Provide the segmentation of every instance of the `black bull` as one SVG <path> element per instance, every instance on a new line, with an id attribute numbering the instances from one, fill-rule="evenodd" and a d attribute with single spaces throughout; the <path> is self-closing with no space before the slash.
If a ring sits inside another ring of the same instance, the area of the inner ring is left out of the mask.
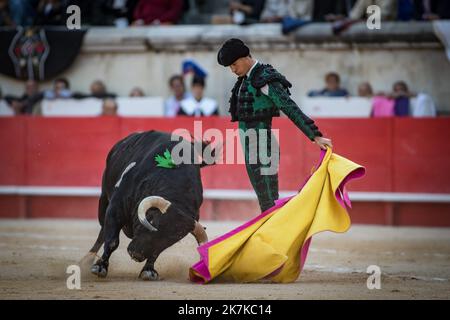
<path id="1" fill-rule="evenodd" d="M 140 274 L 140 278 L 147 280 L 158 280 L 158 274 L 154 268 L 154 264 L 160 253 L 183 238 L 189 233 L 193 234 L 199 244 L 206 242 L 207 237 L 203 227 L 198 223 L 199 217 L 199 209 L 203 200 L 203 190 L 201 181 L 200 170 L 204 163 L 180 164 L 170 169 L 158 167 L 155 159 L 155 155 L 162 155 L 167 150 L 171 151 L 174 146 L 181 142 L 171 141 L 171 134 L 154 131 L 140 133 L 135 133 L 118 142 L 111 150 L 108 155 L 102 181 L 102 188 L 99 204 L 98 216 L 101 227 L 97 240 L 86 257 L 92 261 L 103 243 L 104 247 L 103 255 L 92 265 L 91 272 L 100 277 L 106 277 L 108 271 L 109 259 L 112 253 L 119 246 L 119 235 L 121 230 L 132 240 L 128 247 L 128 252 L 133 259 L 139 262 L 147 260 Z M 195 155 L 194 148 L 194 143 L 182 140 L 191 151 L 193 161 Z M 210 147 L 208 143 L 201 143 L 201 151 Z"/>

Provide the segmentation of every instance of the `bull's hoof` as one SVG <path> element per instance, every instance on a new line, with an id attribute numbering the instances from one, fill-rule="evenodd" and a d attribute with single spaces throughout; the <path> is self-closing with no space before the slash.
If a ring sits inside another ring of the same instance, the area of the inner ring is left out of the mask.
<path id="1" fill-rule="evenodd" d="M 98 276 L 100 278 L 105 278 L 107 275 L 107 269 L 103 266 L 96 264 L 94 264 L 91 268 L 91 273 Z"/>
<path id="2" fill-rule="evenodd" d="M 159 276 L 157 272 L 154 270 L 143 270 L 140 275 L 139 277 L 143 280 L 148 281 L 154 281 L 159 280 Z"/>

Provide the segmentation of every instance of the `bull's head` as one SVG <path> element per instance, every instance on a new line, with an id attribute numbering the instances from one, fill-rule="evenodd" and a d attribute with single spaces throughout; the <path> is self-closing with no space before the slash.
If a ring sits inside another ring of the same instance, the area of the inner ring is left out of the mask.
<path id="1" fill-rule="evenodd" d="M 137 213 L 138 219 L 139 221 L 145 229 L 142 229 L 143 233 L 136 234 L 128 246 L 128 252 L 133 260 L 140 262 L 153 256 L 153 246 L 149 245 L 158 230 L 157 227 L 159 225 L 154 223 L 154 218 L 149 221 L 146 216 L 148 211 L 152 209 L 153 215 L 162 215 L 166 213 L 168 208 L 171 206 L 171 203 L 162 197 L 158 196 L 150 196 L 141 200 L 138 206 Z"/>
<path id="2" fill-rule="evenodd" d="M 159 230 L 151 223 L 147 220 L 146 215 L 147 211 L 152 208 L 156 208 L 162 213 L 160 214 L 165 214 L 170 206 L 171 206 L 171 202 L 159 196 L 150 196 L 143 199 L 140 203 L 138 207 L 138 218 L 142 225 L 150 231 L 154 232 Z M 199 222 L 194 220 L 194 226 L 191 232 L 196 239 L 199 245 L 207 242 L 208 238 L 204 228 Z"/>

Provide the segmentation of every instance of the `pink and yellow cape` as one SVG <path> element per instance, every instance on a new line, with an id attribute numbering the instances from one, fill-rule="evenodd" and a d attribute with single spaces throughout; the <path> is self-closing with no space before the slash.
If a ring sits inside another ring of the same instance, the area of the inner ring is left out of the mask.
<path id="1" fill-rule="evenodd" d="M 345 185 L 349 180 L 363 176 L 365 172 L 364 167 L 334 153 L 329 147 L 326 151 L 322 151 L 319 163 L 316 169 L 306 181 L 297 195 L 277 200 L 275 206 L 269 209 L 253 219 L 233 230 L 197 248 L 201 259 L 188 270 L 191 281 L 204 284 L 217 278 L 239 282 L 253 282 L 261 280 L 269 280 L 275 282 L 286 283 L 296 281 L 305 263 L 312 235 L 323 231 L 344 232 L 348 230 L 351 223 L 345 205 L 352 207 L 346 191 Z"/>

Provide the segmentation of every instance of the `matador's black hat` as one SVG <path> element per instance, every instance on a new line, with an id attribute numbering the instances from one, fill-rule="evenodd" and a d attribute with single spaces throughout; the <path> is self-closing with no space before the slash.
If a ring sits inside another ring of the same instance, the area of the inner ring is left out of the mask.
<path id="1" fill-rule="evenodd" d="M 242 57 L 250 56 L 250 51 L 248 47 L 244 43 L 241 39 L 231 38 L 224 43 L 218 53 L 217 59 L 219 64 L 223 66 L 227 67 L 234 63 L 238 59 Z"/>

